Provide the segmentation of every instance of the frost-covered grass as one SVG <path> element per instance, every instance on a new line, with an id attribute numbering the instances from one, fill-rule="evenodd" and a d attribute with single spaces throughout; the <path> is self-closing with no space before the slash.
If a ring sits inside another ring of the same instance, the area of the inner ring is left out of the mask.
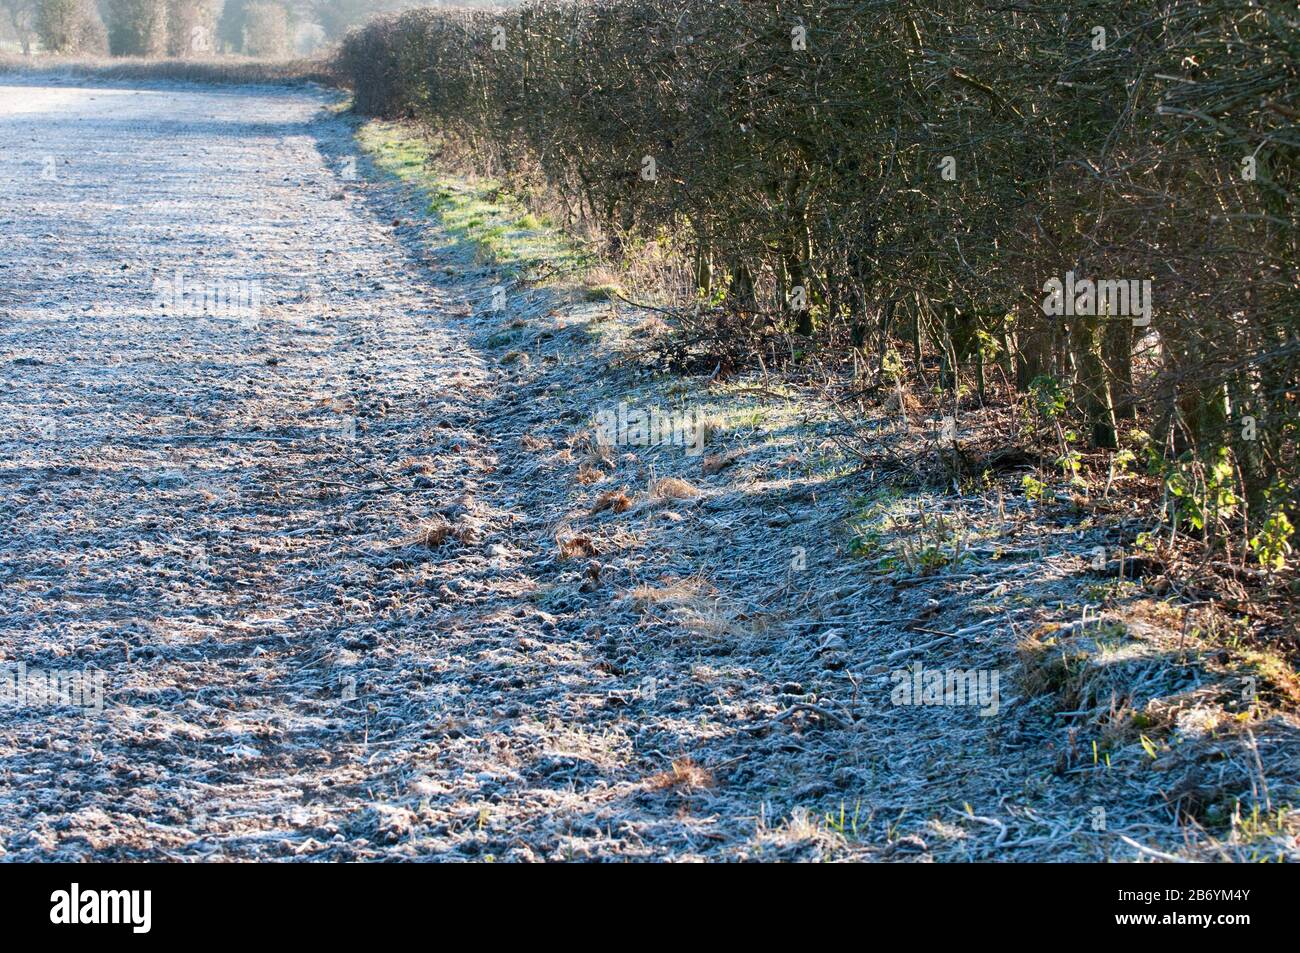
<path id="1" fill-rule="evenodd" d="M 300 59 L 270 60 L 228 55 L 193 58 L 176 58 L 112 57 L 0 54 L 0 75 L 8 74 L 45 80 L 62 77 L 117 81 L 169 81 L 239 85 L 302 85 L 308 83 L 333 84 L 334 76 L 328 61 L 321 59 Z"/>

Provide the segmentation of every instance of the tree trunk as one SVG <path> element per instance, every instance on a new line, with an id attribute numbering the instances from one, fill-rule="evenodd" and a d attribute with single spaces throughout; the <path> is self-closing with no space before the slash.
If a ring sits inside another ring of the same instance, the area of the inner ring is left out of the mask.
<path id="1" fill-rule="evenodd" d="M 1107 323 L 1103 334 L 1102 357 L 1106 373 L 1107 384 L 1116 420 L 1131 420 L 1137 415 L 1134 399 L 1132 370 L 1133 326 L 1130 318 L 1112 318 Z"/>
<path id="2" fill-rule="evenodd" d="M 1070 324 L 1078 373 L 1077 388 L 1091 434 L 1092 445 L 1098 448 L 1113 449 L 1117 447 L 1117 427 L 1109 392 L 1106 369 L 1101 358 L 1100 334 L 1102 318 L 1098 316 L 1076 317 Z"/>
<path id="3" fill-rule="evenodd" d="M 1047 328 L 1026 326 L 1022 324 L 1015 332 L 1016 372 L 1016 389 L 1022 393 L 1028 391 L 1033 381 L 1044 373 L 1051 352 Z"/>
<path id="4" fill-rule="evenodd" d="M 752 273 L 746 264 L 737 263 L 733 269 L 729 292 L 738 307 L 750 310 L 755 309 L 754 283 Z"/>

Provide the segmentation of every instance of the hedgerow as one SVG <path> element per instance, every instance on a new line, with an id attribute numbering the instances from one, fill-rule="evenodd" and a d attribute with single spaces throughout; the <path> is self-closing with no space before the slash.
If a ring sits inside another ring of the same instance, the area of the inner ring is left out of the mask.
<path id="1" fill-rule="evenodd" d="M 618 250 L 627 241 L 668 241 L 689 268 L 697 306 L 727 336 L 760 353 L 775 339 L 804 338 L 803 351 L 856 354 L 879 377 L 901 355 L 938 355 L 940 383 L 957 413 L 964 395 L 999 379 L 1020 392 L 1059 387 L 1093 448 L 1113 449 L 1141 424 L 1152 467 L 1163 474 L 1170 506 L 1207 538 L 1254 540 L 1261 562 L 1284 551 L 1296 504 L 1296 393 L 1300 383 L 1296 198 L 1300 129 L 1299 32 L 1294 5 L 1276 0 L 1109 0 L 981 5 L 962 0 L 714 0 L 602 0 L 578 3 L 543 0 L 494 13 L 420 9 L 372 22 L 345 37 L 338 62 L 361 112 L 423 120 L 480 166 L 547 195 Z M 1049 301 L 1053 281 L 1068 283 L 1094 281 L 1107 297 Z"/>

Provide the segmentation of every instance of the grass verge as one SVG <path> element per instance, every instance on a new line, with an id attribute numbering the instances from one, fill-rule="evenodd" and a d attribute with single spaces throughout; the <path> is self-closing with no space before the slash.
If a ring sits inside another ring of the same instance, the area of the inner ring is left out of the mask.
<path id="1" fill-rule="evenodd" d="M 662 321 L 610 303 L 605 287 L 627 275 L 596 260 L 578 240 L 531 214 L 500 183 L 441 168 L 437 142 L 412 125 L 370 121 L 356 135 L 375 170 L 411 187 L 412 201 L 451 239 L 436 259 L 477 302 L 487 300 L 482 285 L 515 275 L 508 308 L 465 307 L 478 350 L 499 365 L 503 406 L 537 408 L 521 444 L 568 489 L 561 510 L 551 514 L 561 576 L 538 590 L 537 605 L 558 613 L 613 584 L 651 627 L 674 623 L 677 636 L 654 647 L 656 664 L 680 650 L 728 660 L 734 670 L 775 672 L 771 659 L 792 658 L 769 683 L 778 700 L 751 703 L 773 719 L 808 715 L 816 764 L 837 763 L 863 736 L 833 735 L 870 725 L 875 739 L 862 765 L 905 747 L 963 775 L 943 788 L 943 799 L 968 798 L 987 814 L 1003 810 L 978 780 L 1011 775 L 1033 795 L 1036 808 L 1070 820 L 1017 843 L 1062 856 L 1105 859 L 1132 854 L 1124 830 L 1149 833 L 1153 817 L 1166 827 L 1159 841 L 1199 858 L 1272 859 L 1294 851 L 1300 786 L 1294 672 L 1259 620 L 1204 604 L 1192 613 L 1183 585 L 1147 565 L 1127 542 L 1133 531 L 1127 512 L 1053 487 L 1033 457 L 990 460 L 972 445 L 961 479 L 948 479 L 936 421 L 907 408 L 831 412 L 832 399 L 787 374 L 673 375 L 636 352 Z M 937 706 L 920 717 L 891 703 L 887 687 L 903 666 L 923 662 L 928 670 L 999 672 L 1005 692 L 996 721 L 985 722 L 960 706 Z M 848 768 L 850 792 L 910 805 L 931 826 L 885 834 L 891 845 L 927 843 L 936 856 L 966 857 L 971 832 L 955 836 L 946 811 L 916 776 L 883 780 L 861 766 Z M 697 458 L 654 444 L 601 445 L 592 422 L 596 413 L 650 408 L 700 411 L 708 445 Z M 833 789 L 822 778 L 793 792 L 801 804 L 789 830 L 812 826 L 846 841 L 857 824 L 834 816 Z M 1006 412 L 967 419 L 982 434 L 1011 428 Z M 715 763 L 732 764 L 748 756 L 719 747 Z M 681 787 L 674 774 L 651 785 Z M 462 268 L 457 254 L 485 267 Z"/>
<path id="2" fill-rule="evenodd" d="M 423 191 L 429 196 L 428 213 L 436 218 L 451 236 L 474 247 L 478 261 L 514 278 L 539 269 L 550 275 L 578 275 L 592 262 L 582 245 L 527 210 L 522 202 L 493 179 L 451 175 L 434 167 L 430 162 L 431 142 L 422 130 L 409 124 L 372 120 L 359 126 L 357 140 L 377 169 Z"/>

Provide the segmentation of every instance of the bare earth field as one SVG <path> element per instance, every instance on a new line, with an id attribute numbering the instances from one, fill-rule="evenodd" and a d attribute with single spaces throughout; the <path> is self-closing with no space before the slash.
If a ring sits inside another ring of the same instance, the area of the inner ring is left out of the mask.
<path id="1" fill-rule="evenodd" d="M 968 500 L 972 518 L 999 509 L 1002 529 L 978 567 L 908 579 L 879 577 L 848 557 L 844 526 L 866 507 L 901 505 L 864 477 L 814 471 L 833 419 L 803 412 L 745 417 L 735 395 L 700 395 L 723 418 L 716 452 L 736 455 L 708 469 L 676 448 L 596 448 L 590 422 L 600 408 L 658 400 L 660 383 L 631 371 L 592 328 L 609 319 L 607 303 L 564 304 L 550 288 L 514 288 L 505 314 L 488 310 L 495 275 L 422 213 L 428 202 L 373 172 L 329 94 L 302 89 L 90 86 L 0 84 L 0 663 L 44 671 L 103 671 L 104 710 L 0 702 L 0 856 L 7 860 L 495 860 L 636 859 L 1133 860 L 1300 856 L 1287 818 L 1231 819 L 1237 799 L 1252 797 L 1276 810 L 1300 796 L 1300 743 L 1292 717 L 1275 714 L 1232 732 L 1241 667 L 1148 606 L 1089 631 L 1076 611 L 1099 525 L 1046 518 L 1023 499 Z M 891 672 L 913 664 L 1001 673 L 998 709 L 893 705 Z M 257 281 L 262 305 L 256 314 L 203 313 L 159 292 L 183 281 Z M 1134 733 L 1093 731 L 1118 689 L 1127 705 L 1156 713 Z M 1077 650 L 1055 668 L 1049 656 L 1065 643 Z"/>

